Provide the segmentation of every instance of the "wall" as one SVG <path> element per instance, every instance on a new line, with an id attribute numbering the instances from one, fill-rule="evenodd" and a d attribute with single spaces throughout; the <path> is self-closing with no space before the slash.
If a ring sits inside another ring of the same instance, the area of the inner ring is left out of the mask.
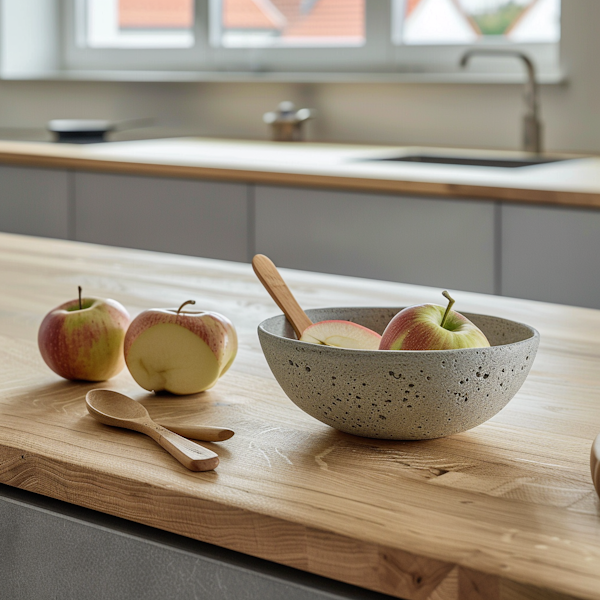
<path id="1" fill-rule="evenodd" d="M 356 83 L 352 84 L 224 83 L 149 83 L 38 81 L 0 81 L 0 129 L 11 127 L 43 127 L 47 119 L 67 117 L 121 119 L 143 116 L 156 117 L 158 133 L 187 134 L 266 139 L 268 134 L 261 115 L 285 98 L 318 109 L 318 118 L 310 124 L 309 136 L 312 140 L 367 143 L 455 146 L 512 149 L 520 147 L 520 121 L 524 109 L 521 86 L 508 84 L 472 84 Z M 597 34 L 597 25 L 600 21 L 600 3 L 596 0 L 563 0 L 563 40 L 561 51 L 568 76 L 568 84 L 541 86 L 542 117 L 546 128 L 546 146 L 548 150 L 600 153 L 600 71 L 597 64 L 600 53 L 600 38 Z"/>

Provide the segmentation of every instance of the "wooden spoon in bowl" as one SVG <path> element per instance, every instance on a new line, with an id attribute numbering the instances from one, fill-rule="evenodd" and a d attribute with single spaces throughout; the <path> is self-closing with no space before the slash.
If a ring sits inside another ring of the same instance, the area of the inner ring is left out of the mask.
<path id="1" fill-rule="evenodd" d="M 267 256 L 260 254 L 256 254 L 251 262 L 256 275 L 276 303 L 282 311 L 293 328 L 296 334 L 298 339 L 300 339 L 305 329 L 313 324 L 310 319 L 299 305 L 272 261 Z"/>
<path id="2" fill-rule="evenodd" d="M 252 263 L 255 273 L 263 285 L 284 314 L 296 333 L 298 340 L 316 344 L 353 349 L 378 350 L 381 338 L 378 333 L 354 322 L 341 320 L 327 320 L 314 324 L 297 302 L 272 261 L 264 255 L 258 254 L 253 257 Z"/>
<path id="3" fill-rule="evenodd" d="M 145 434 L 153 439 L 187 468 L 193 471 L 206 471 L 215 469 L 219 463 L 219 458 L 217 454 L 169 430 L 154 422 L 143 405 L 129 397 L 110 390 L 98 389 L 89 391 L 86 396 L 86 403 L 89 413 L 100 422 L 109 425 L 134 430 Z"/>

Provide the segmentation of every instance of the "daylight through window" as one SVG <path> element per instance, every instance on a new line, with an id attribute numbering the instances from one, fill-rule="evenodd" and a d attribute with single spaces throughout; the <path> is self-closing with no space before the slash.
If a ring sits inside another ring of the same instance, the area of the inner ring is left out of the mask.
<path id="1" fill-rule="evenodd" d="M 67 52 L 66 63 L 74 68 L 151 69 L 258 71 L 324 71 L 437 72 L 457 69 L 461 53 L 473 45 L 488 47 L 513 47 L 527 53 L 541 70 L 558 69 L 561 0 L 214 0 L 72 0 L 75 40 Z M 108 48 L 124 50 L 120 52 L 102 52 Z M 139 48 L 148 52 L 126 52 Z"/>
<path id="2" fill-rule="evenodd" d="M 86 31 L 85 45 L 94 48 L 185 48 L 194 45 L 193 27 L 194 23 L 194 0 L 87 0 L 84 7 Z"/>
<path id="3" fill-rule="evenodd" d="M 217 44 L 226 47 L 272 46 L 343 46 L 362 45 L 365 40 L 365 0 L 222 0 L 212 4 L 219 13 L 220 35 L 217 39 Z"/>
<path id="4" fill-rule="evenodd" d="M 560 40 L 560 0 L 395 0 L 404 10 L 396 10 L 397 20 L 394 24 L 394 36 L 396 43 L 429 45 L 436 44 L 512 43 L 554 43 Z"/>

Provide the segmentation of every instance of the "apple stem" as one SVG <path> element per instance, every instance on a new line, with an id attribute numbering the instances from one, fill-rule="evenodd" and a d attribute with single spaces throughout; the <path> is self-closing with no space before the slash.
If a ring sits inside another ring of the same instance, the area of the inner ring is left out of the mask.
<path id="1" fill-rule="evenodd" d="M 195 304 L 195 300 L 187 300 L 181 305 L 177 311 L 177 315 L 179 315 L 180 312 L 186 305 L 191 304 Z"/>
<path id="2" fill-rule="evenodd" d="M 78 286 L 78 292 L 79 306 L 79 310 L 82 310 L 82 287 L 80 286 Z"/>
<path id="3" fill-rule="evenodd" d="M 447 291 L 443 291 L 442 294 L 449 302 L 440 324 L 441 327 L 444 327 L 447 317 L 452 307 L 455 303 L 455 300 L 451 297 Z"/>

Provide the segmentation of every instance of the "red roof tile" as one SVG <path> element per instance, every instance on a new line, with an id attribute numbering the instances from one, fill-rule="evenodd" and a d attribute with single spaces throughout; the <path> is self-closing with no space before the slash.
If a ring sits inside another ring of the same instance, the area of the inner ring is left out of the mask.
<path id="1" fill-rule="evenodd" d="M 359 38 L 364 37 L 364 0 L 316 0 L 308 13 L 300 16 L 289 25 L 283 32 L 283 37 L 336 37 Z"/>
<path id="2" fill-rule="evenodd" d="M 119 27 L 124 28 L 192 28 L 194 20 L 194 5 L 193 0 L 119 0 Z"/>
<path id="3" fill-rule="evenodd" d="M 223 27 L 231 29 L 278 29 L 280 24 L 277 21 L 271 11 L 265 10 L 264 2 L 259 4 L 253 0 L 223 0 L 223 4 L 222 21 Z"/>
<path id="4" fill-rule="evenodd" d="M 405 15 L 408 16 L 414 11 L 417 6 L 421 1 L 422 0 L 406 0 L 406 2 Z"/>
<path id="5" fill-rule="evenodd" d="M 283 37 L 364 37 L 364 8 L 365 0 L 315 0 L 311 3 L 301 0 L 223 0 L 222 24 L 225 29 L 279 29 Z M 194 14 L 194 0 L 119 0 L 119 25 L 123 28 L 189 28 L 193 26 Z M 410 4 L 417 0 L 409 0 Z"/>

